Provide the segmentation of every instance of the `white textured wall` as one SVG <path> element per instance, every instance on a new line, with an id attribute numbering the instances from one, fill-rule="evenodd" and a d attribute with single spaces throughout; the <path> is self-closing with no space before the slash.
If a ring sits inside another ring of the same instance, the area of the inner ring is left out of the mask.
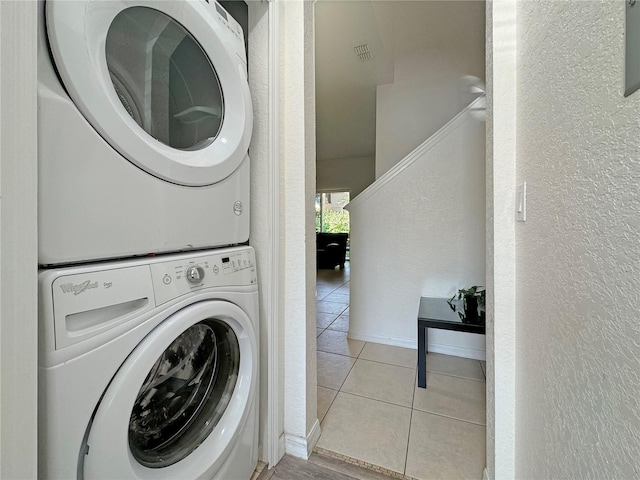
<path id="1" fill-rule="evenodd" d="M 317 162 L 316 169 L 317 176 L 316 181 L 318 191 L 350 191 L 350 198 L 354 198 L 375 180 L 375 156 L 369 156 L 367 157 L 359 157 L 344 159 L 321 160 Z"/>
<path id="2" fill-rule="evenodd" d="M 474 98 L 460 81 L 462 76 L 471 75 L 484 79 L 485 67 L 485 3 L 481 1 L 446 1 L 442 2 L 429 2 L 429 15 L 441 18 L 445 27 L 432 34 L 428 45 L 417 43 L 413 50 L 396 51 L 394 68 L 394 83 L 377 86 L 376 123 L 376 160 L 375 175 L 377 179 L 457 114 Z M 399 30 L 396 35 L 407 35 Z"/>
<path id="3" fill-rule="evenodd" d="M 474 97 L 467 93 L 463 93 L 457 80 L 464 74 L 459 71 L 448 71 L 443 68 L 436 68 L 430 75 L 410 81 L 377 86 L 376 121 L 376 152 L 375 177 L 379 178 L 427 138 L 434 133 L 464 108 Z M 484 50 L 477 56 L 483 60 Z"/>
<path id="4" fill-rule="evenodd" d="M 351 216 L 351 274 L 350 337 L 416 348 L 416 320 L 420 295 L 451 296 L 458 288 L 485 284 L 485 123 L 466 114 L 455 129 L 449 128 L 446 134 L 421 157 L 384 184 L 374 184 L 348 205 Z M 484 354 L 484 341 L 474 348 Z M 434 350 L 435 336 L 435 332 L 430 341 L 430 349 Z"/>
<path id="5" fill-rule="evenodd" d="M 488 0 L 487 5 L 487 254 L 487 414 L 487 476 L 491 479 L 514 479 L 515 475 L 515 296 L 516 276 L 515 251 L 515 211 L 516 103 L 516 0 Z"/>
<path id="6" fill-rule="evenodd" d="M 305 256 L 305 178 L 306 174 L 304 162 L 305 150 L 304 127 L 304 57 L 302 1 L 288 1 L 283 3 L 283 15 L 281 21 L 283 32 L 283 79 L 281 83 L 281 92 L 283 129 L 281 133 L 283 161 L 281 192 L 283 200 L 282 209 L 283 228 L 281 235 L 283 242 L 283 286 L 285 393 L 285 434 L 300 437 L 306 436 L 306 349 L 306 314 L 307 310 Z"/>
<path id="7" fill-rule="evenodd" d="M 312 434 L 320 434 L 317 412 L 317 369 L 316 340 L 317 336 L 316 323 L 316 298 L 315 294 L 316 276 L 316 243 L 315 220 L 316 170 L 315 75 L 315 58 L 314 1 L 304 1 L 303 15 L 304 19 L 304 125 L 305 150 L 304 161 L 306 173 L 305 178 L 305 197 L 304 201 L 305 213 L 304 221 L 305 231 L 305 280 L 307 309 L 306 310 L 306 375 L 307 379 L 306 428 L 307 437 L 311 434 L 315 426 L 318 430 Z M 311 442 L 316 442 L 317 438 L 310 438 Z M 313 445 L 307 445 L 309 453 Z"/>
<path id="8" fill-rule="evenodd" d="M 517 20 L 518 42 L 517 165 L 518 182 L 526 181 L 528 190 L 527 221 L 517 225 L 517 478 L 608 478 L 625 479 L 640 478 L 640 273 L 640 91 L 624 99 L 624 1 L 561 1 L 518 2 Z"/>
<path id="9" fill-rule="evenodd" d="M 282 2 L 283 11 L 282 25 L 283 73 L 281 91 L 283 129 L 281 133 L 282 142 L 283 164 L 281 190 L 282 194 L 283 284 L 282 298 L 284 317 L 284 427 L 287 452 L 297 456 L 306 456 L 308 437 L 317 421 L 316 404 L 316 382 L 315 303 L 314 289 L 315 281 L 315 243 L 314 218 L 315 184 L 315 143 L 312 137 L 315 128 L 313 102 L 313 96 L 312 81 L 313 43 L 304 32 L 309 26 L 312 4 L 297 0 Z"/>
<path id="10" fill-rule="evenodd" d="M 36 2 L 0 2 L 0 199 L 0 450 L 0 478 L 37 478 L 37 241 L 37 116 L 36 93 L 37 72 L 36 50 L 37 46 Z"/>

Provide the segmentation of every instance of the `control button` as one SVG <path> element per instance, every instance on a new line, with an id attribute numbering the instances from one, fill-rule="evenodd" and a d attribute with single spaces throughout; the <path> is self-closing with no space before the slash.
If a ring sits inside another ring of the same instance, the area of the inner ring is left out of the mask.
<path id="1" fill-rule="evenodd" d="M 165 274 L 162 281 L 165 285 L 169 285 L 172 281 L 171 277 L 167 274 Z"/>
<path id="2" fill-rule="evenodd" d="M 204 278 L 205 274 L 204 269 L 197 265 L 192 265 L 187 268 L 185 272 L 185 276 L 188 282 L 192 284 L 198 284 L 202 282 Z"/>
<path id="3" fill-rule="evenodd" d="M 243 212 L 243 205 L 241 201 L 236 201 L 233 206 L 234 214 L 238 216 L 242 214 Z"/>
<path id="4" fill-rule="evenodd" d="M 216 264 L 213 268 L 213 272 L 216 274 L 219 273 L 219 268 Z"/>

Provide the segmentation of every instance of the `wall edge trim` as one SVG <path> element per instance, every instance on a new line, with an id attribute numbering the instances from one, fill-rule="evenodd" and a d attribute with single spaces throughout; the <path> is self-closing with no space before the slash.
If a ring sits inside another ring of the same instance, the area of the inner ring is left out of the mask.
<path id="1" fill-rule="evenodd" d="M 446 137 L 452 133 L 461 125 L 472 118 L 471 114 L 475 111 L 482 109 L 486 101 L 486 97 L 483 95 L 477 98 L 436 132 L 428 138 L 421 144 L 368 187 L 346 205 L 344 208 L 350 211 L 353 207 L 357 207 L 369 198 L 373 196 L 382 189 L 388 183 L 433 148 Z"/>

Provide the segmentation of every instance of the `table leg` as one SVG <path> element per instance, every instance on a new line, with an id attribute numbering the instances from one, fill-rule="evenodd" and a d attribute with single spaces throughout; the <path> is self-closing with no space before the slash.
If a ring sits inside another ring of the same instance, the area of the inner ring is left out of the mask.
<path id="1" fill-rule="evenodd" d="M 418 387 L 422 388 L 426 388 L 426 360 L 427 338 L 427 328 L 418 323 Z"/>

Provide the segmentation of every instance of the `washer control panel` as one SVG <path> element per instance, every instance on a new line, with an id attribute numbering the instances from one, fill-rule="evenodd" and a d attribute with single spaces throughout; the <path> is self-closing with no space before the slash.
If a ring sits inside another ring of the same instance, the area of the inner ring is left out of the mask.
<path id="1" fill-rule="evenodd" d="M 224 252 L 219 254 L 210 254 L 197 257 L 191 256 L 185 259 L 154 263 L 150 266 L 157 306 L 180 296 L 200 289 L 221 286 L 236 286 L 257 284 L 257 278 L 254 253 L 252 249 L 239 249 Z"/>
<path id="2" fill-rule="evenodd" d="M 190 283 L 196 285 L 201 283 L 204 279 L 205 273 L 203 268 L 198 265 L 191 265 L 186 269 L 185 276 L 186 280 Z"/>

